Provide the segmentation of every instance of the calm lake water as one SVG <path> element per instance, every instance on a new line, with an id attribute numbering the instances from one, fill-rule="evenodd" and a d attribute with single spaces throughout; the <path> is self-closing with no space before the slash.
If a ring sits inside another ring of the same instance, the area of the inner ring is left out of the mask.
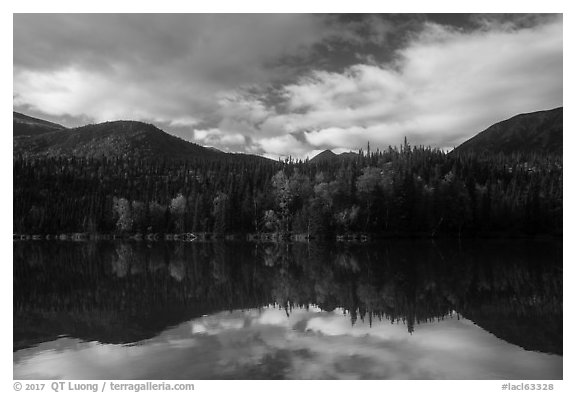
<path id="1" fill-rule="evenodd" d="M 561 242 L 513 241 L 488 241 L 444 242 L 391 240 L 367 244 L 262 244 L 238 242 L 204 243 L 91 242 L 14 242 L 14 310 L 13 373 L 15 379 L 484 379 L 562 379 L 562 246 Z"/>

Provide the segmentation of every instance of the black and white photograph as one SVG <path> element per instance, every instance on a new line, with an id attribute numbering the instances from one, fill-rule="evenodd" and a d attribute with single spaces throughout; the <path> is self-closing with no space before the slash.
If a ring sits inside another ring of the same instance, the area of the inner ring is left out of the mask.
<path id="1" fill-rule="evenodd" d="M 82 381 L 169 381 L 182 391 L 205 390 L 191 380 L 499 380 L 490 391 L 517 390 L 511 380 L 559 391 L 563 378 L 563 13 L 13 13 L 12 252 L 12 379 L 26 390 L 28 380 L 48 381 L 44 391 L 53 391 L 52 381 L 75 381 L 59 391 L 72 391 Z"/>

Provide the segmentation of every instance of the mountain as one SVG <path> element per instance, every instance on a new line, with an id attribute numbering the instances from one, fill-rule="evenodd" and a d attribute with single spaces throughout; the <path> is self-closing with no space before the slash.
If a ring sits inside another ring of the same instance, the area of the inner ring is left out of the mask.
<path id="1" fill-rule="evenodd" d="M 42 125 L 43 133 L 14 137 L 13 142 L 13 156 L 21 155 L 25 157 L 55 157 L 59 156 L 70 157 L 101 158 L 126 157 L 145 159 L 191 160 L 196 159 L 268 160 L 264 157 L 242 154 L 225 153 L 213 148 L 207 148 L 184 140 L 163 131 L 151 124 L 135 121 L 115 121 L 89 125 L 73 129 L 69 129 L 41 120 L 18 114 L 31 123 Z"/>
<path id="2" fill-rule="evenodd" d="M 80 127 L 73 129 L 60 130 L 27 137 L 27 138 L 14 138 L 14 155 L 19 153 L 25 156 L 41 156 L 45 157 L 68 156 L 93 158 L 106 157 L 131 157 L 144 159 L 157 158 L 183 159 L 192 158 L 211 158 L 221 154 L 193 143 L 188 142 L 164 132 L 153 125 L 135 121 L 114 121 Z"/>
<path id="3" fill-rule="evenodd" d="M 322 152 L 313 157 L 309 162 L 311 163 L 315 163 L 326 162 L 335 160 L 338 156 L 330 150 L 326 150 Z"/>
<path id="4" fill-rule="evenodd" d="M 519 153 L 528 154 L 532 153 L 557 155 L 562 157 L 563 147 L 563 107 L 555 109 L 521 114 L 495 124 L 486 129 L 453 150 L 454 153 L 501 153 L 508 154 Z"/>
<path id="5" fill-rule="evenodd" d="M 330 150 L 325 150 L 312 158 L 309 162 L 318 164 L 316 163 L 330 162 L 338 160 L 343 160 L 356 158 L 358 154 L 351 152 L 345 152 L 340 154 L 336 154 Z"/>
<path id="6" fill-rule="evenodd" d="M 67 129 L 64 126 L 44 120 L 39 119 L 22 114 L 17 112 L 13 112 L 13 137 L 23 136 L 38 135 L 45 133 Z"/>

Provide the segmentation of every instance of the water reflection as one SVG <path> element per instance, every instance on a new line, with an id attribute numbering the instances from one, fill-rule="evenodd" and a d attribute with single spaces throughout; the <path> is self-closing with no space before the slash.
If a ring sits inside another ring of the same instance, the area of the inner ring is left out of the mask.
<path id="1" fill-rule="evenodd" d="M 473 242 L 461 244 L 441 244 L 429 242 L 395 241 L 377 245 L 205 243 L 14 243 L 14 378 L 159 378 L 163 379 L 254 378 L 392 378 L 553 379 L 562 377 L 562 292 L 561 245 L 547 242 Z"/>

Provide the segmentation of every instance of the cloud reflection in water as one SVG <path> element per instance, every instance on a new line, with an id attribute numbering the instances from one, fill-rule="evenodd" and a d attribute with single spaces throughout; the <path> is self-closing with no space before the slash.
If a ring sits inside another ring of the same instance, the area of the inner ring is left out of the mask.
<path id="1" fill-rule="evenodd" d="M 14 353 L 14 379 L 295 379 L 562 379 L 562 356 L 528 351 L 499 339 L 465 319 L 454 316 L 441 321 L 420 324 L 415 334 L 409 334 L 405 325 L 376 320 L 372 321 L 372 326 L 366 321 L 358 321 L 354 326 L 340 308 L 327 313 L 315 307 L 293 309 L 288 318 L 285 310 L 270 306 L 260 309 L 218 313 L 191 320 L 166 330 L 156 337 L 129 345 L 116 345 L 62 338 Z"/>

